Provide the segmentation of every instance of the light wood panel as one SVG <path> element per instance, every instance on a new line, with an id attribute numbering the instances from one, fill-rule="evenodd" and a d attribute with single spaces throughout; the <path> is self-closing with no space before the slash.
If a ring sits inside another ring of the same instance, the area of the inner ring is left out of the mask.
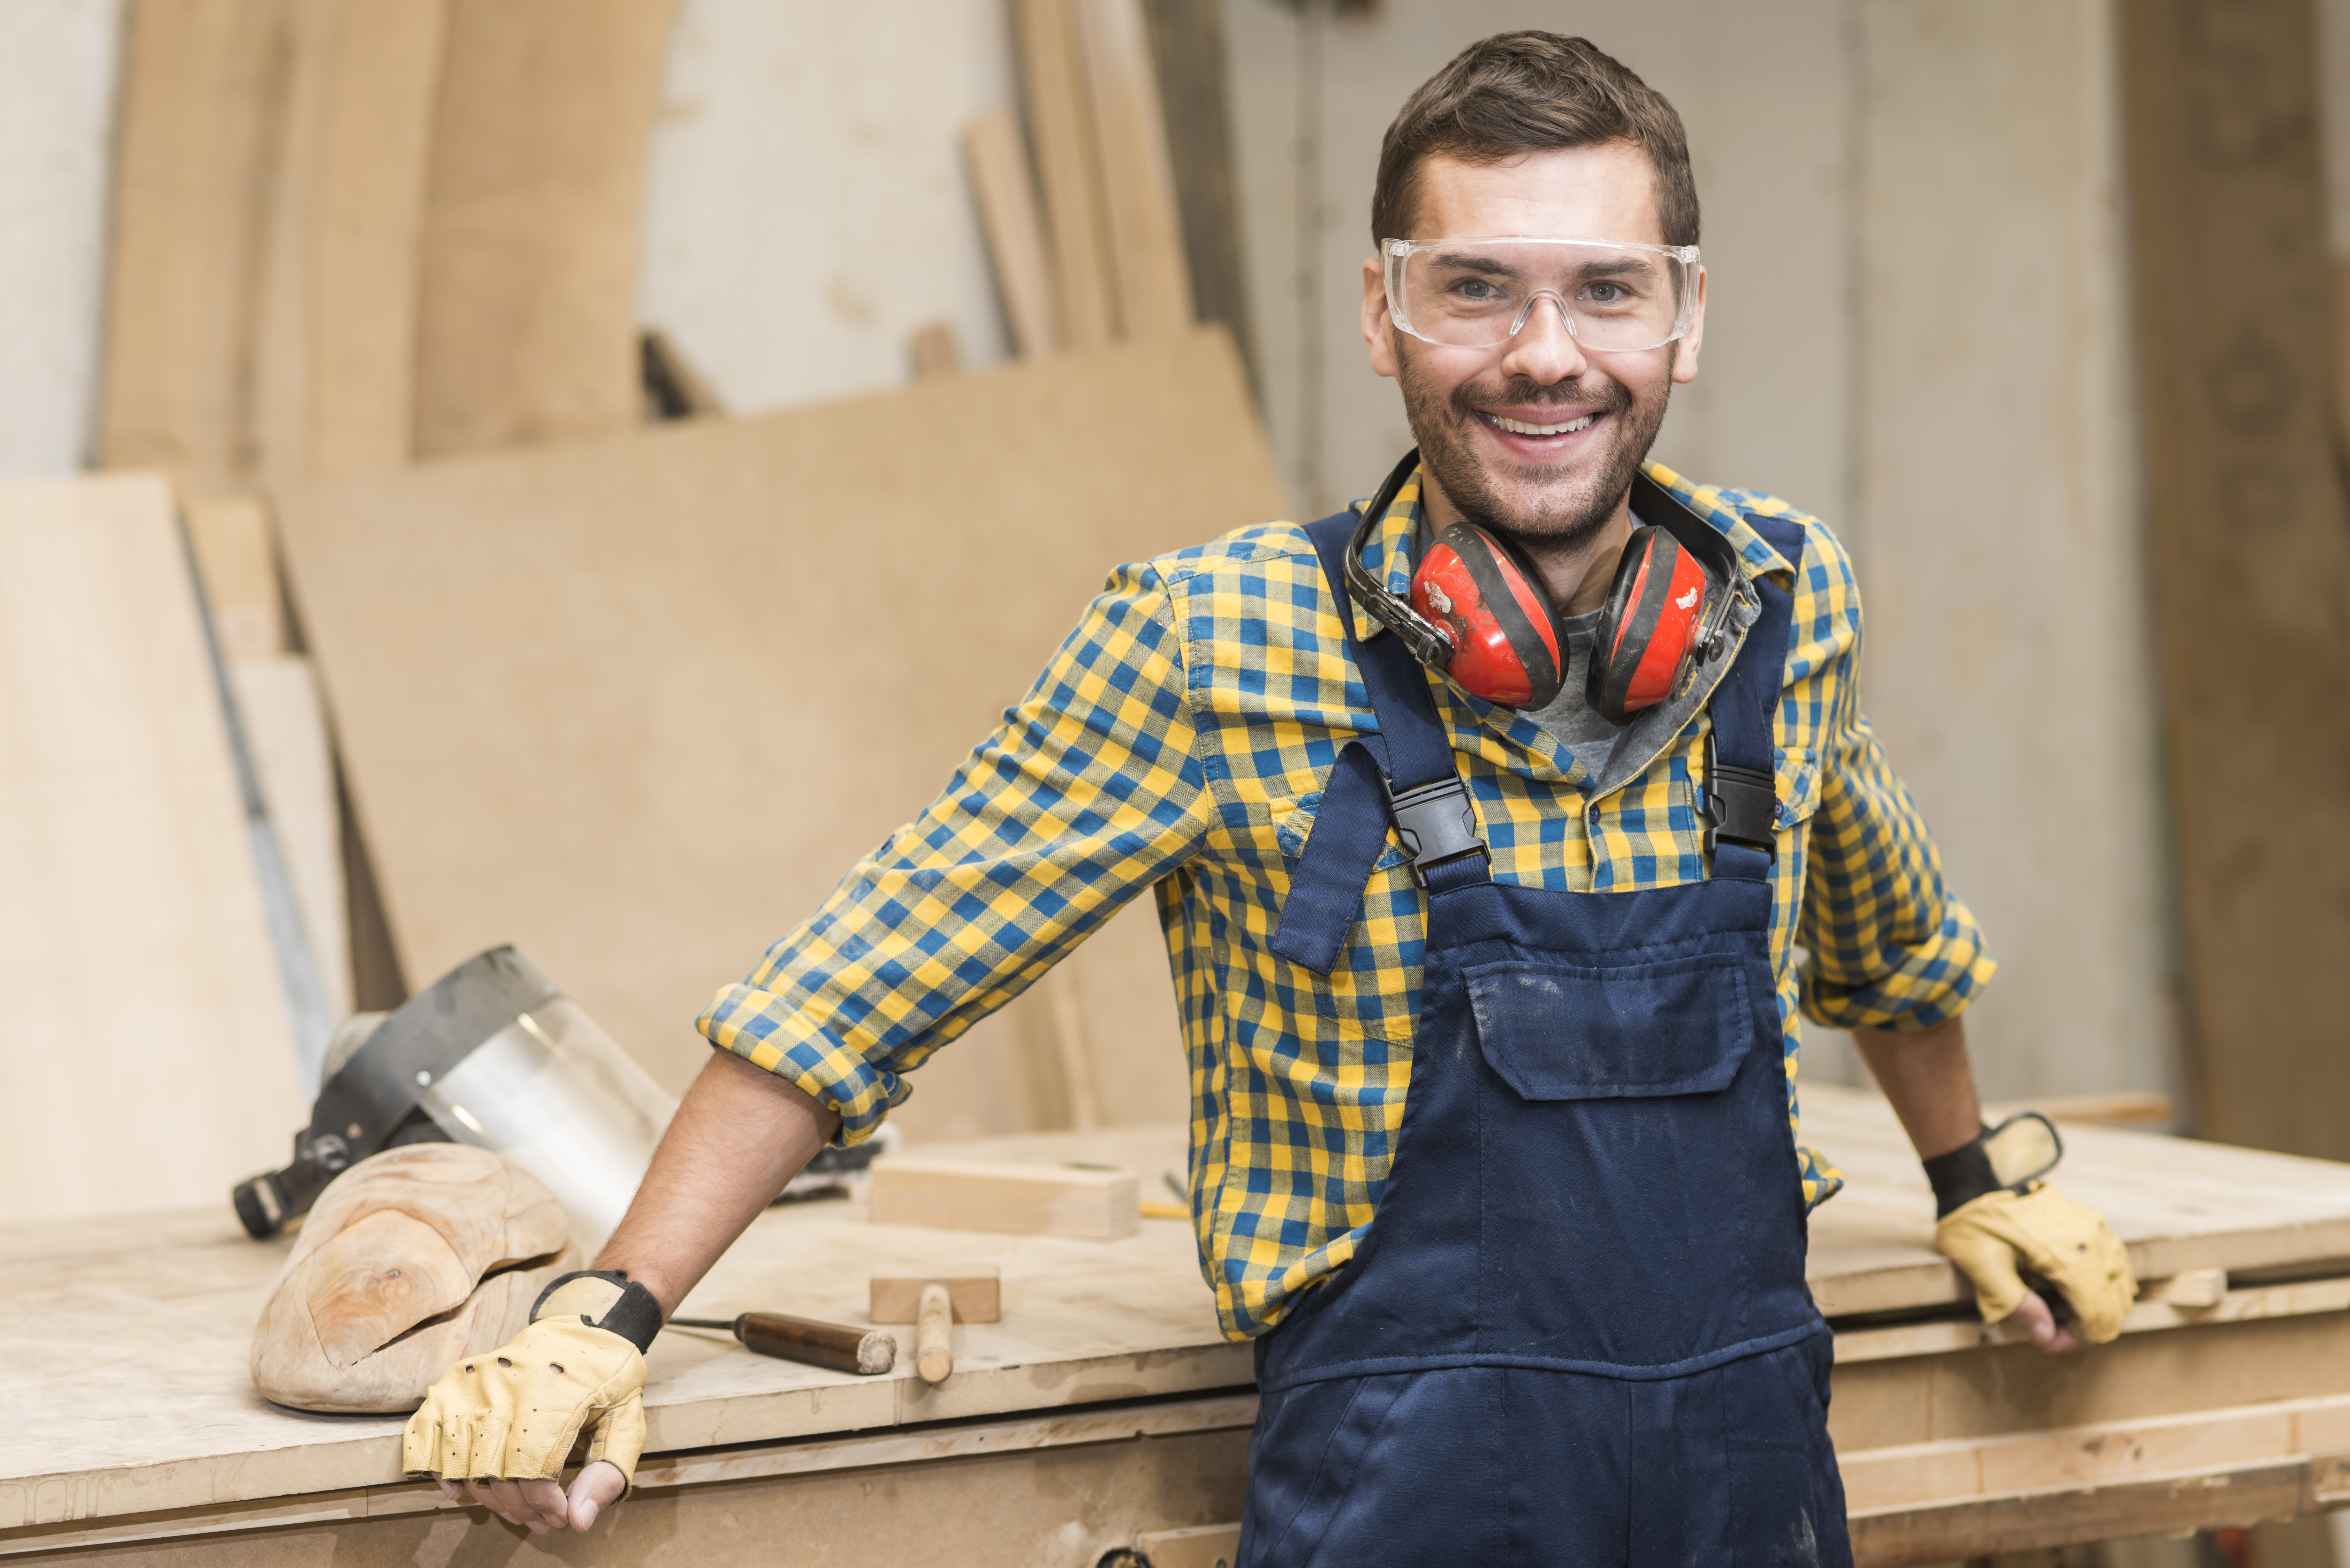
<path id="1" fill-rule="evenodd" d="M 186 556 L 160 474 L 0 486 L 0 1203 L 5 1220 L 122 1213 L 193 1192 L 225 1199 L 230 1185 L 284 1158 L 288 1136 L 307 1117 L 286 1010 Z"/>
<path id="2" fill-rule="evenodd" d="M 341 816 L 338 801 L 331 746 L 314 673 L 307 657 L 232 659 L 229 669 L 246 736 L 331 1020 L 339 1021 L 353 1012 L 348 890 L 343 862 Z"/>
<path id="3" fill-rule="evenodd" d="M 420 268 L 413 436 L 420 456 L 469 452 L 625 430 L 639 421 L 639 352 L 636 294 L 644 161 L 675 0 L 451 0 L 433 140 Z"/>
<path id="4" fill-rule="evenodd" d="M 296 0 L 292 12 L 288 102 L 276 159 L 265 263 L 266 293 L 257 320 L 255 438 L 259 473 L 266 483 L 395 466 L 410 457 L 419 261 L 436 98 L 442 61 L 449 0 Z"/>
<path id="5" fill-rule="evenodd" d="M 1199 320 L 1222 323 L 1232 333 L 1254 379 L 1257 373 L 1240 233 L 1232 114 L 1227 86 L 1227 45 L 1220 0 L 1144 0 L 1195 312 Z"/>
<path id="6" fill-rule="evenodd" d="M 2350 940 L 2350 537 L 2334 450 L 2327 317 L 2331 294 L 2319 159 L 2315 24 L 2309 0 L 2148 0 L 2120 8 L 2131 142 L 2145 459 L 2180 895 L 2199 1077 L 2199 1128 L 2217 1137 L 2314 1155 L 2350 1156 L 2350 1052 L 2344 1052 L 2339 974 Z"/>
<path id="7" fill-rule="evenodd" d="M 1075 0 L 1080 47 L 1092 108 L 1102 213 L 1123 335 L 1131 337 L 1175 333 L 1193 323 L 1191 286 L 1142 0 Z"/>
<path id="8" fill-rule="evenodd" d="M 249 488 L 254 454 L 255 355 L 280 133 L 291 82 L 293 0 L 138 0 L 130 10 L 120 82 L 99 449 L 101 462 L 113 467 L 165 466 L 193 496 L 234 493 Z"/>
<path id="9" fill-rule="evenodd" d="M 1016 352 L 1023 358 L 1042 358 L 1061 347 L 1060 310 L 1035 177 L 1019 120 L 1008 109 L 980 117 L 964 128 L 964 154 L 988 241 L 993 271 Z"/>
<path id="10" fill-rule="evenodd" d="M 250 495 L 184 501 L 182 514 L 196 556 L 199 576 L 224 658 L 231 660 L 271 659 L 286 653 L 288 646 L 282 582 L 276 565 L 274 540 L 265 505 Z"/>
<path id="11" fill-rule="evenodd" d="M 456 462 L 296 491 L 279 511 L 296 598 L 335 714 L 342 758 L 405 974 L 417 986 L 490 944 L 515 941 L 674 1090 L 698 1070 L 706 1050 L 690 1023 L 709 999 L 812 910 L 854 862 L 920 809 L 1031 682 L 1112 566 L 1277 514 L 1280 493 L 1227 338 L 1201 334 L 932 382 L 858 402 L 751 421 L 675 424 L 598 446 Z M 1156 913 L 1142 900 L 1101 938 L 1118 972 L 1081 988 L 1104 1101 L 1163 1118 L 1182 1114 L 1185 1076 Z M 912 1110 L 1012 1091 L 1001 1071 L 952 1080 L 960 1044 L 912 1075 Z"/>
<path id="12" fill-rule="evenodd" d="M 1102 210 L 1097 146 L 1075 8 L 1079 0 L 1015 0 L 1014 15 L 1028 128 L 1045 201 L 1058 292 L 1061 341 L 1072 348 L 1096 348 L 1120 335 L 1120 320 L 1105 216 Z"/>

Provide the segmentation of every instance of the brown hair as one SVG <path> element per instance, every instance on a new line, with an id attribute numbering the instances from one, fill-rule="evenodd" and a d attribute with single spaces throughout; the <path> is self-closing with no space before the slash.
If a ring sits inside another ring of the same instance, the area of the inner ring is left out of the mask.
<path id="1" fill-rule="evenodd" d="M 1654 174 L 1662 238 L 1667 244 L 1696 244 L 1700 235 L 1700 208 L 1682 123 L 1672 105 L 1627 67 L 1583 38 L 1529 30 L 1493 35 L 1469 47 L 1412 94 L 1385 134 L 1371 206 L 1374 245 L 1392 237 L 1408 237 L 1419 164 L 1436 154 L 1487 164 L 1533 151 L 1619 142 L 1635 144 L 1646 153 Z"/>

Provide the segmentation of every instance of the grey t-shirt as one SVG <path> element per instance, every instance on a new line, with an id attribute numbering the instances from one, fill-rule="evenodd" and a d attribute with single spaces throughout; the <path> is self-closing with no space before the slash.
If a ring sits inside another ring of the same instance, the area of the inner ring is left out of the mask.
<path id="1" fill-rule="evenodd" d="M 1585 615 L 1559 619 L 1565 669 L 1564 681 L 1550 705 L 1531 713 L 1537 722 L 1575 755 L 1595 782 L 1603 774 L 1608 756 L 1627 726 L 1613 725 L 1587 703 L 1586 695 L 1588 664 L 1603 611 L 1594 611 Z"/>

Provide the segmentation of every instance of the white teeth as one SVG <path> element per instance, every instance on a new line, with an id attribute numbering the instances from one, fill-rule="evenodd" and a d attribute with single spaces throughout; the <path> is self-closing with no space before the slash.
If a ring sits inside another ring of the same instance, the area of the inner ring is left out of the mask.
<path id="1" fill-rule="evenodd" d="M 1497 426 L 1507 432 L 1531 436 L 1550 436 L 1568 433 L 1586 428 L 1593 422 L 1596 415 L 1586 415 L 1568 422 L 1551 425 L 1538 425 L 1495 416 L 1488 415 Z"/>

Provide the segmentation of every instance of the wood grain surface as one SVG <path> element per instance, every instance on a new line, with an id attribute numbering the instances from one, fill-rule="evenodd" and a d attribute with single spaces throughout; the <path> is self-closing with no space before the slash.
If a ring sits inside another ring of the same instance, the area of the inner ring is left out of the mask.
<path id="1" fill-rule="evenodd" d="M 195 1198 L 224 1204 L 230 1185 L 285 1158 L 288 1135 L 307 1117 L 292 1034 L 185 548 L 161 475 L 128 474 L 0 487 L 0 1220 L 134 1212 Z"/>

